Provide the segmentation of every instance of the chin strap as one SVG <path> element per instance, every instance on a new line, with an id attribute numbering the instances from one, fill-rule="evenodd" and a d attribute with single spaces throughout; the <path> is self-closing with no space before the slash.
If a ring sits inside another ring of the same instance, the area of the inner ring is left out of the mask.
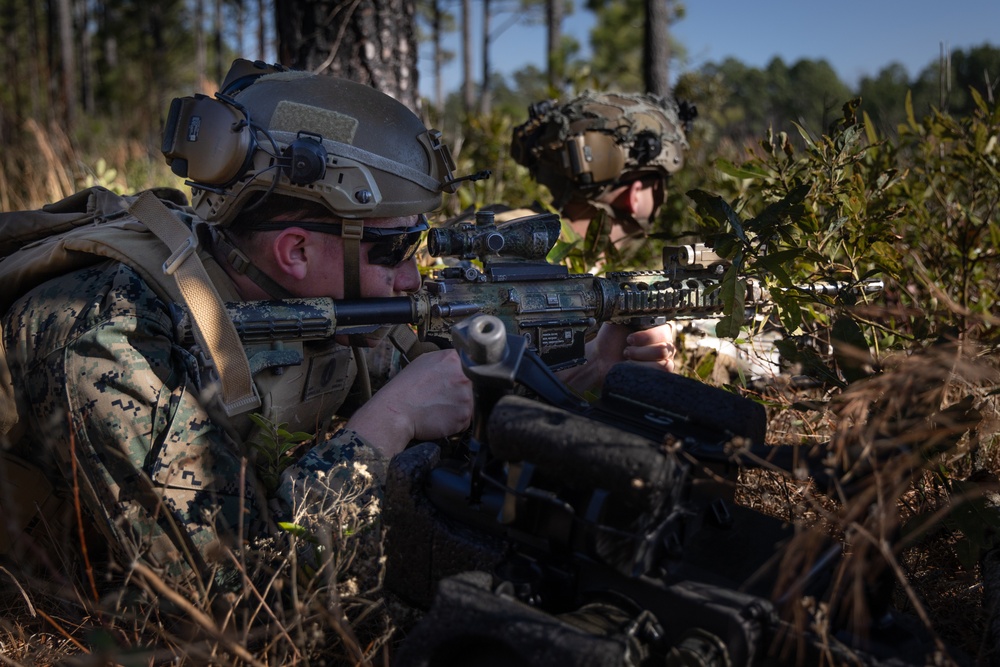
<path id="1" fill-rule="evenodd" d="M 361 299 L 360 270 L 360 258 L 361 250 L 360 246 L 363 233 L 364 224 L 362 220 L 343 219 L 341 235 L 343 243 L 343 273 L 344 299 Z M 370 380 L 367 376 L 367 370 L 359 348 L 369 346 L 364 335 L 357 334 L 347 337 L 354 351 L 359 371 L 359 377 L 364 376 L 362 380 L 362 400 L 366 400 L 371 397 Z"/>
<path id="2" fill-rule="evenodd" d="M 363 232 L 364 223 L 360 220 L 343 219 L 341 237 L 343 241 L 343 258 L 344 290 L 346 299 L 356 299 L 361 298 L 360 281 L 360 245 Z"/>
<path id="3" fill-rule="evenodd" d="M 246 254 L 236 246 L 222 229 L 215 226 L 210 226 L 213 244 L 218 248 L 225 260 L 237 273 L 245 276 L 263 290 L 273 299 L 286 299 L 295 298 L 293 294 L 257 268 Z"/>

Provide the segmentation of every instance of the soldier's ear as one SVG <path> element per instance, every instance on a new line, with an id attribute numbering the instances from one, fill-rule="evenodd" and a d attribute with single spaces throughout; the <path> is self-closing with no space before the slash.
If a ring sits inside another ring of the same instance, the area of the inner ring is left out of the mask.
<path id="1" fill-rule="evenodd" d="M 311 232 L 292 226 L 282 230 L 271 240 L 270 251 L 275 265 L 282 273 L 297 280 L 304 280 L 308 272 L 308 263 L 310 259 L 309 246 L 313 241 Z"/>
<path id="2" fill-rule="evenodd" d="M 644 203 L 644 197 L 647 197 L 649 193 L 645 192 L 645 187 L 641 179 L 636 179 L 630 183 L 626 192 L 625 203 L 629 214 L 634 215 L 639 212 Z"/>

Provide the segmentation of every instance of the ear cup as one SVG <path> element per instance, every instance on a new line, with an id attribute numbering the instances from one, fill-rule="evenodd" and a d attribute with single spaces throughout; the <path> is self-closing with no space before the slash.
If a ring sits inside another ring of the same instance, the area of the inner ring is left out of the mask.
<path id="1" fill-rule="evenodd" d="M 164 131 L 161 149 L 174 173 L 193 182 L 214 187 L 224 187 L 236 181 L 247 169 L 255 144 L 246 116 L 241 110 L 227 103 L 200 94 L 190 97 L 176 98 L 172 101 Z"/>

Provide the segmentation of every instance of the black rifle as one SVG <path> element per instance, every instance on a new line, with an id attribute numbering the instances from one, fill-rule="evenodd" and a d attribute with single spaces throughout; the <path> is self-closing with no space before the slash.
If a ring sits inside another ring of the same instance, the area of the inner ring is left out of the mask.
<path id="1" fill-rule="evenodd" d="M 453 326 L 471 315 L 486 314 L 500 318 L 509 333 L 520 335 L 550 368 L 557 369 L 583 363 L 585 340 L 605 321 L 644 329 L 666 321 L 719 318 L 724 311 L 719 287 L 729 263 L 701 244 L 668 247 L 663 250 L 664 270 L 611 273 L 604 277 L 569 273 L 565 266 L 551 264 L 544 259 L 559 238 L 560 220 L 554 213 L 531 216 L 496 226 L 492 212 L 484 211 L 476 214 L 476 222 L 431 230 L 426 243 L 432 256 L 451 257 L 456 265 L 433 272 L 414 295 L 400 297 L 341 300 L 309 298 L 225 304 L 242 340 L 249 344 L 322 340 L 376 326 L 395 324 L 415 324 L 419 338 L 449 345 Z M 870 280 L 858 285 L 815 283 L 794 289 L 833 296 L 846 289 L 856 293 L 881 291 L 882 281 Z M 747 319 L 769 302 L 768 295 L 755 280 L 748 280 L 743 302 Z M 178 309 L 175 325 L 181 340 L 192 340 L 190 316 Z M 481 269 L 470 262 L 479 259 Z"/>
<path id="2" fill-rule="evenodd" d="M 472 434 L 461 442 L 423 443 L 410 447 L 391 461 L 386 489 L 386 588 L 400 609 L 423 610 L 427 616 L 407 634 L 395 665 L 673 665 L 912 664 L 896 656 L 924 650 L 896 625 L 872 623 L 865 638 L 841 633 L 822 638 L 812 631 L 813 618 L 792 622 L 780 613 L 808 594 L 822 600 L 842 547 L 831 541 L 810 569 L 776 589 L 778 548 L 793 534 L 781 521 L 733 503 L 734 478 L 740 467 L 769 459 L 776 449 L 764 446 L 766 419 L 762 405 L 696 381 L 631 364 L 619 364 L 607 375 L 601 400 L 587 404 L 568 391 L 520 336 L 507 335 L 500 319 L 482 315 L 458 325 L 452 333 L 477 399 Z M 869 590 L 872 618 L 887 619 L 888 586 Z M 822 479 L 823 465 L 814 461 L 811 472 Z"/>

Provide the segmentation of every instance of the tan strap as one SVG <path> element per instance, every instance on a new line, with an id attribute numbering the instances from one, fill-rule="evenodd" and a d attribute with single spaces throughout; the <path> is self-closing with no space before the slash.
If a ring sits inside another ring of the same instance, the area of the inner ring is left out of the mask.
<path id="1" fill-rule="evenodd" d="M 392 345 L 402 354 L 404 364 L 408 364 L 422 354 L 440 349 L 437 345 L 428 341 L 420 341 L 417 334 L 408 324 L 397 324 L 391 328 L 387 336 Z"/>
<path id="2" fill-rule="evenodd" d="M 343 241 L 344 251 L 343 257 L 344 267 L 344 281 L 345 299 L 357 299 L 361 297 L 360 284 L 360 245 L 363 232 L 363 221 L 359 221 L 344 219 L 342 223 L 341 237 Z"/>
<path id="3" fill-rule="evenodd" d="M 267 293 L 273 299 L 278 300 L 296 298 L 293 294 L 257 268 L 245 253 L 236 246 L 220 228 L 213 228 L 213 241 L 232 268 L 238 273 L 244 275 Z"/>
<path id="4" fill-rule="evenodd" d="M 215 364 L 222 387 L 222 403 L 227 415 L 238 415 L 259 407 L 261 403 L 252 379 L 249 363 L 233 323 L 227 315 L 222 301 L 197 253 L 198 242 L 195 234 L 152 193 L 147 191 L 138 197 L 129 208 L 130 212 L 171 249 L 171 256 L 162 264 L 165 275 L 173 275 L 192 319 L 195 338 Z"/>

